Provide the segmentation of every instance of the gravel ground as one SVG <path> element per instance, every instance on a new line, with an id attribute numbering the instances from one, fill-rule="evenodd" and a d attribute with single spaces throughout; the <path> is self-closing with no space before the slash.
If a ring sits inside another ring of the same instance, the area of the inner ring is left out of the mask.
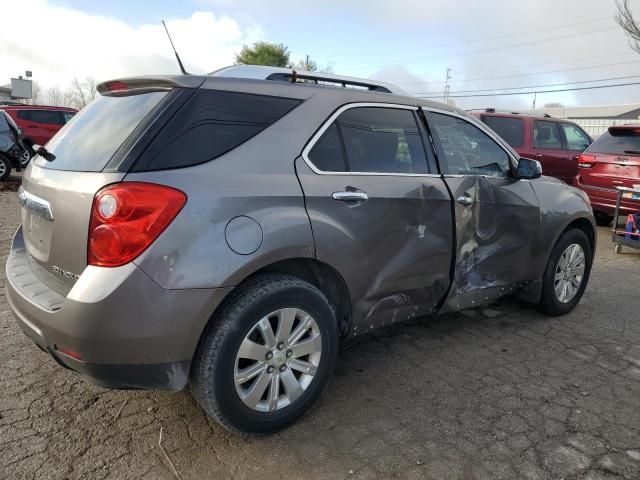
<path id="1" fill-rule="evenodd" d="M 640 253 L 614 254 L 606 230 L 600 229 L 600 245 L 590 285 L 579 308 L 563 318 L 550 318 L 508 299 L 494 306 L 431 319 L 421 319 L 381 330 L 340 353 L 339 364 L 329 388 L 311 412 L 287 431 L 261 439 L 231 435 L 207 419 L 188 393 L 110 391 L 89 384 L 70 371 L 63 370 L 28 340 L 14 323 L 4 296 L 4 263 L 12 234 L 20 221 L 16 196 L 14 192 L 0 192 L 0 451 L 0 478 L 175 478 L 172 463 L 180 479 L 213 478 L 434 478 L 439 479 L 530 478 L 587 479 L 640 478 L 640 298 Z M 158 444 L 161 427 L 166 457 Z"/>

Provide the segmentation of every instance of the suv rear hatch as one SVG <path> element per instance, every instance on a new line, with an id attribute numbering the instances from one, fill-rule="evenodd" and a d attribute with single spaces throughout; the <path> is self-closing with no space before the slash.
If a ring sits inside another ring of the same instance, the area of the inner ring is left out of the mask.
<path id="1" fill-rule="evenodd" d="M 36 155 L 25 173 L 20 196 L 23 236 L 31 269 L 40 281 L 61 295 L 66 295 L 87 265 L 87 243 L 92 206 L 95 195 L 102 187 L 123 180 L 132 155 L 139 153 L 143 134 L 154 130 L 154 124 L 161 112 L 169 108 L 176 98 L 186 92 L 173 80 L 147 78 L 108 82 L 99 86 L 101 95 L 81 111 L 51 139 L 46 148 L 55 158 L 51 161 Z M 202 77 L 192 77 L 188 82 L 197 86 L 203 81 Z"/>
<path id="2" fill-rule="evenodd" d="M 581 156 L 579 160 L 579 183 L 590 195 L 605 199 L 615 205 L 616 187 L 630 187 L 640 184 L 640 127 L 618 126 L 620 127 L 612 127 L 594 142 Z"/>

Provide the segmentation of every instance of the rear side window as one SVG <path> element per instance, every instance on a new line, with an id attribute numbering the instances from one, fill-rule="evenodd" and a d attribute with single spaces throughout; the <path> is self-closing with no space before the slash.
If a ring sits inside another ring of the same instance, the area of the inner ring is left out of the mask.
<path id="1" fill-rule="evenodd" d="M 54 110 L 23 110 L 18 112 L 18 117 L 31 122 L 57 125 L 61 125 L 65 123 L 64 118 L 61 111 Z"/>
<path id="2" fill-rule="evenodd" d="M 139 124 L 167 94 L 166 92 L 151 92 L 137 95 L 119 96 L 100 96 L 76 115 L 74 120 L 60 130 L 47 144 L 47 149 L 56 156 L 55 161 L 49 162 L 37 156 L 36 165 L 49 169 L 90 172 L 101 172 L 113 155 Z"/>
<path id="3" fill-rule="evenodd" d="M 328 128 L 309 153 L 309 159 L 318 169 L 326 171 L 345 171 L 369 173 L 427 173 L 427 159 L 413 111 L 405 109 L 372 107 L 356 107 L 346 111 Z"/>
<path id="4" fill-rule="evenodd" d="M 146 171 L 188 167 L 212 160 L 234 149 L 272 124 L 300 104 L 300 100 L 235 92 L 208 90 L 198 90 L 168 123 L 163 130 L 133 167 L 133 171 Z"/>
<path id="5" fill-rule="evenodd" d="M 64 111 L 63 114 L 64 119 L 64 123 L 68 123 L 75 115 L 77 113 L 73 112 Z"/>
<path id="6" fill-rule="evenodd" d="M 562 143 L 560 137 L 560 131 L 556 122 L 534 120 L 534 147 L 541 149 L 562 149 Z"/>
<path id="7" fill-rule="evenodd" d="M 524 122 L 522 118 L 492 116 L 482 115 L 482 121 L 486 124 L 512 147 L 522 147 L 524 143 Z"/>
<path id="8" fill-rule="evenodd" d="M 631 154 L 640 155 L 640 133 L 633 132 L 632 130 L 619 129 L 615 131 L 615 135 L 608 131 L 601 135 L 587 150 L 588 153 L 598 153 L 620 155 Z"/>

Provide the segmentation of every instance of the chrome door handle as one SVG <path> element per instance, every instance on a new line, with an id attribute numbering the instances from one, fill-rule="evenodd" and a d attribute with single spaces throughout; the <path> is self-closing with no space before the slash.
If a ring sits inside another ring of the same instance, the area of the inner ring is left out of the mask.
<path id="1" fill-rule="evenodd" d="M 456 201 L 460 204 L 466 206 L 468 206 L 474 203 L 474 202 L 473 198 L 467 195 L 463 195 L 463 196 L 458 197 Z"/>
<path id="2" fill-rule="evenodd" d="M 346 202 L 364 202 L 368 200 L 368 196 L 365 192 L 353 191 L 349 191 L 348 190 L 344 191 L 336 192 L 332 193 L 332 197 L 334 200 Z"/>

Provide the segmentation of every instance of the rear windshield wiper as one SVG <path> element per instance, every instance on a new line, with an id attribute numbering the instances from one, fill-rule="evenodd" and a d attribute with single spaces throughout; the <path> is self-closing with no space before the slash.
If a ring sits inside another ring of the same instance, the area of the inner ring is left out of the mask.
<path id="1" fill-rule="evenodd" d="M 44 146 L 42 146 L 35 144 L 34 143 L 33 148 L 34 152 L 39 155 L 51 163 L 54 159 L 55 161 L 56 156 L 47 150 Z"/>

